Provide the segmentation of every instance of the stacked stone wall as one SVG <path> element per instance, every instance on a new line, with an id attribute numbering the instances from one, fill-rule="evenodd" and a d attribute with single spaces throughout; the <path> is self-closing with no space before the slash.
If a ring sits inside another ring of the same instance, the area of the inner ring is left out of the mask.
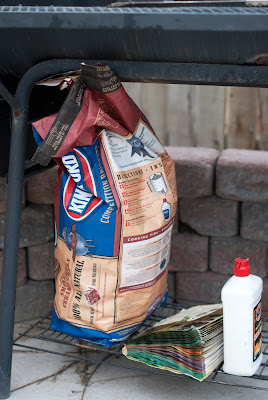
<path id="1" fill-rule="evenodd" d="M 220 292 L 222 287 L 232 274 L 234 262 L 236 257 L 249 258 L 252 273 L 261 277 L 264 283 L 263 308 L 268 309 L 268 260 L 267 256 L 268 236 L 268 151 L 259 151 L 228 149 L 221 153 L 216 150 L 200 148 L 166 147 L 169 153 L 175 162 L 178 192 L 178 227 L 172 238 L 171 260 L 169 266 L 169 273 L 174 275 L 169 279 L 175 282 L 173 288 L 176 297 L 204 301 L 216 302 L 220 301 Z"/>

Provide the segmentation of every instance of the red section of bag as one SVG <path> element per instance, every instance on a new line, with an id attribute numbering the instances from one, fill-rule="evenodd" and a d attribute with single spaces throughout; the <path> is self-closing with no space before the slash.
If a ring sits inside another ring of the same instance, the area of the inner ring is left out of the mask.
<path id="1" fill-rule="evenodd" d="M 116 92 L 106 94 L 86 89 L 85 92 L 82 107 L 77 117 L 73 123 L 64 141 L 55 157 L 61 157 L 70 151 L 75 147 L 93 144 L 99 131 L 103 129 L 110 130 L 122 136 L 125 136 L 133 132 L 140 117 L 144 118 L 150 127 L 150 125 L 141 111 L 134 102 L 127 94 L 122 85 Z M 57 114 L 54 114 L 33 123 L 33 125 L 44 140 L 52 125 L 56 118 Z"/>

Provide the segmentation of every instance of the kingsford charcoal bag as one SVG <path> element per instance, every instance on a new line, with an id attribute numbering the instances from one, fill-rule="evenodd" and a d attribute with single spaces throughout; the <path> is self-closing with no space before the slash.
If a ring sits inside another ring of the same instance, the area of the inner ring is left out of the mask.
<path id="1" fill-rule="evenodd" d="M 59 166 L 55 195 L 55 279 L 56 291 L 51 325 L 53 329 L 87 341 L 107 346 L 114 345 L 123 340 L 141 325 L 167 297 L 167 269 L 170 253 L 171 234 L 176 208 L 177 199 L 174 164 L 156 137 L 151 125 L 125 91 L 119 80 L 107 65 L 82 66 L 80 77 L 75 80 L 59 113 L 42 119 L 33 124 L 34 134 L 39 147 L 33 159 L 45 166 L 53 157 Z"/>

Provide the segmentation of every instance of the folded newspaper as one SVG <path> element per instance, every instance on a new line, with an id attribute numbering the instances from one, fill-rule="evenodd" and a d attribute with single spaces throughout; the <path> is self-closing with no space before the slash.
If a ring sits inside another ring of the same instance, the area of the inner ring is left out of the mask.
<path id="1" fill-rule="evenodd" d="M 202 381 L 210 375 L 223 361 L 223 315 L 222 304 L 216 304 L 214 305 L 207 305 L 197 306 L 181 310 L 180 312 L 157 323 L 152 327 L 133 337 L 122 349 L 123 354 L 129 359 L 141 362 L 153 367 L 161 369 L 168 370 L 177 374 L 185 374 L 198 380 Z"/>

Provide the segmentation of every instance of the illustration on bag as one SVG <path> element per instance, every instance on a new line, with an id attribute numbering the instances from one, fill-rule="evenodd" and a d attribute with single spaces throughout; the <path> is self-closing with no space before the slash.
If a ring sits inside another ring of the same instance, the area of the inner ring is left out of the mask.
<path id="1" fill-rule="evenodd" d="M 175 171 L 173 162 L 157 138 L 149 122 L 125 91 L 120 81 L 107 65 L 81 66 L 81 74 L 76 74 L 74 82 L 67 87 L 68 94 L 59 114 L 49 116 L 33 123 L 34 135 L 39 146 L 33 159 L 44 166 L 53 158 L 59 166 L 54 205 L 55 217 L 55 281 L 56 291 L 51 325 L 53 329 L 96 344 L 111 346 L 125 339 L 139 327 L 167 298 L 167 270 L 170 254 L 171 236 L 177 201 Z"/>
<path id="2" fill-rule="evenodd" d="M 62 231 L 62 235 L 68 248 L 68 249 L 73 251 L 73 262 L 75 259 L 75 255 L 81 256 L 84 255 L 90 255 L 90 248 L 94 248 L 95 246 L 91 244 L 92 240 L 88 240 L 84 239 L 81 235 L 76 232 L 76 224 L 72 225 L 72 232 L 68 227 L 64 227 Z"/>
<path id="3" fill-rule="evenodd" d="M 165 221 L 169 221 L 171 214 L 171 204 L 167 202 L 166 198 L 164 199 L 163 200 L 163 204 L 161 208 L 163 213 L 164 219 Z"/>
<path id="4" fill-rule="evenodd" d="M 91 305 L 92 306 L 99 302 L 101 299 L 101 298 L 100 294 L 96 288 L 90 287 L 87 289 L 86 289 L 84 293 L 87 303 Z"/>
<path id="5" fill-rule="evenodd" d="M 164 179 L 162 173 L 156 173 L 152 175 L 151 175 L 148 182 L 148 185 L 151 191 L 155 190 L 154 191 L 158 194 L 161 195 L 165 195 L 167 192 L 167 187 Z"/>
<path id="6" fill-rule="evenodd" d="M 131 156 L 132 158 L 134 154 L 142 155 L 143 157 L 147 156 L 151 158 L 155 158 L 153 156 L 149 154 L 147 150 L 144 148 L 144 144 L 138 139 L 134 136 L 133 136 L 129 139 L 127 139 L 127 141 L 132 147 L 132 151 Z"/>

